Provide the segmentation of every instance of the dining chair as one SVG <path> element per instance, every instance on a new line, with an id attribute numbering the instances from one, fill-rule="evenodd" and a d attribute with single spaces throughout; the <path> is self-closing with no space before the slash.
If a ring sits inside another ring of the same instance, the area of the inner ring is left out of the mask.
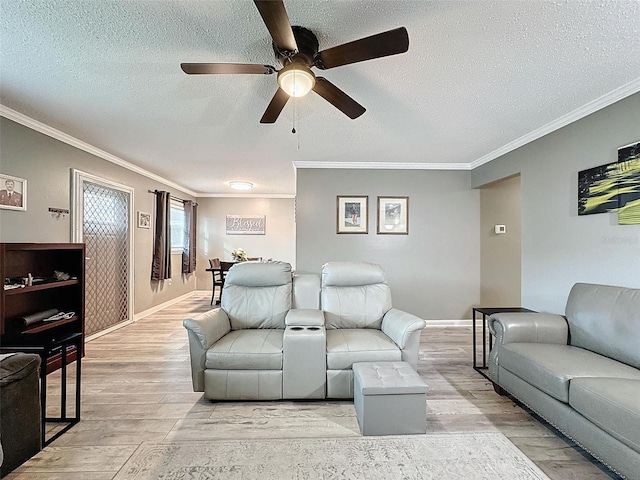
<path id="1" fill-rule="evenodd" d="M 230 268 L 234 266 L 234 265 L 239 262 L 230 262 L 220 261 L 220 268 L 221 280 L 222 284 L 221 285 L 219 298 L 217 302 L 218 305 L 221 301 L 221 297 L 222 299 L 224 285 L 227 274 Z"/>
<path id="2" fill-rule="evenodd" d="M 222 272 L 221 262 L 220 262 L 219 258 L 209 259 L 210 268 L 206 269 L 212 272 L 213 281 L 212 292 L 212 296 L 210 304 L 213 305 L 215 294 L 216 287 L 220 287 L 220 298 L 222 293 L 222 289 L 224 285 L 224 276 Z M 220 300 L 215 303 L 219 305 Z"/>

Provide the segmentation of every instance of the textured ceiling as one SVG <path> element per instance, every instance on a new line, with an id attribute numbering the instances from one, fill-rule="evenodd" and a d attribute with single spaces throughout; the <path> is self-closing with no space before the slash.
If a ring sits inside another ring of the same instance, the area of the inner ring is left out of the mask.
<path id="1" fill-rule="evenodd" d="M 276 75 L 187 76 L 179 69 L 180 62 L 239 62 L 276 64 L 269 35 L 251 0 L 220 1 L 145 1 L 1 0 L 0 5 L 0 102 L 5 106 L 187 188 L 200 193 L 232 193 L 226 182 L 236 179 L 252 181 L 255 194 L 295 194 L 294 163 L 377 162 L 388 164 L 469 168 L 536 131 L 613 93 L 640 91 L 640 1 L 315 1 L 285 0 L 290 23 L 307 27 L 316 33 L 323 49 L 403 25 L 409 31 L 410 47 L 406 54 L 335 68 L 321 73 L 368 109 L 362 117 L 352 121 L 316 94 L 288 103 L 275 125 L 262 125 L 258 122 L 276 89 Z"/>

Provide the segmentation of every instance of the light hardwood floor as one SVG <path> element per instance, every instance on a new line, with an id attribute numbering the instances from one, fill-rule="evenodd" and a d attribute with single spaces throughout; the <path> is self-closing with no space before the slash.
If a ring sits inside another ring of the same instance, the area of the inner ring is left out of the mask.
<path id="1" fill-rule="evenodd" d="M 210 402 L 203 399 L 202 394 L 192 392 L 187 337 L 181 323 L 183 318 L 209 309 L 210 295 L 198 293 L 192 297 L 133 324 L 87 343 L 82 376 L 82 421 L 11 474 L 6 479 L 55 480 L 110 480 L 143 441 L 160 442 L 219 439 L 359 436 L 359 432 L 352 401 L 274 402 Z M 579 479 L 584 480 L 616 478 L 602 467 L 594 463 L 508 398 L 495 395 L 489 382 L 471 368 L 471 327 L 429 327 L 422 333 L 419 372 L 429 386 L 427 398 L 428 432 L 501 431 L 552 479 Z M 55 413 L 60 398 L 59 373 L 49 375 L 49 414 Z"/>

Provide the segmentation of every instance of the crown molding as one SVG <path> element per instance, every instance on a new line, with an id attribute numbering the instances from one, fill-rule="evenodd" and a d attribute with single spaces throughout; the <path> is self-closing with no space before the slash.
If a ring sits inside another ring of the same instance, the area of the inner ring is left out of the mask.
<path id="1" fill-rule="evenodd" d="M 640 92 L 640 77 L 606 94 L 551 122 L 499 148 L 470 163 L 471 169 L 474 169 L 531 142 L 600 110 L 612 104 L 636 93 Z"/>
<path id="2" fill-rule="evenodd" d="M 267 198 L 274 199 L 292 199 L 297 196 L 294 194 L 257 194 L 259 193 L 251 194 L 235 194 L 213 193 L 196 193 L 196 198 L 246 198 L 263 199 Z"/>
<path id="3" fill-rule="evenodd" d="M 174 182 L 128 162 L 112 154 L 100 149 L 74 137 L 10 108 L 0 104 L 0 116 L 4 117 L 38 132 L 84 151 L 95 156 L 153 180 L 177 189 L 184 193 L 197 197 L 196 192 Z"/>
<path id="4" fill-rule="evenodd" d="M 293 164 L 296 169 L 303 169 L 307 168 L 312 169 L 380 169 L 403 170 L 471 170 L 470 164 L 464 163 L 418 163 L 396 162 L 324 162 L 302 161 L 294 161 Z"/>

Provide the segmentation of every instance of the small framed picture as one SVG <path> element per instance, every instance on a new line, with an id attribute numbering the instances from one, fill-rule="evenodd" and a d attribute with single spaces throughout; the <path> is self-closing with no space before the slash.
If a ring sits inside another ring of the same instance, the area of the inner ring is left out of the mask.
<path id="1" fill-rule="evenodd" d="M 377 214 L 377 234 L 408 234 L 408 207 L 409 197 L 378 197 Z"/>
<path id="2" fill-rule="evenodd" d="M 368 196 L 337 196 L 337 234 L 349 233 L 360 234 L 368 234 Z"/>
<path id="3" fill-rule="evenodd" d="M 151 214 L 146 212 L 138 211 L 137 214 L 137 224 L 138 228 L 140 228 L 149 229 L 151 224 Z"/>
<path id="4" fill-rule="evenodd" d="M 0 208 L 5 209 L 27 211 L 27 180 L 22 178 L 10 176 L 4 174 L 0 174 Z"/>

